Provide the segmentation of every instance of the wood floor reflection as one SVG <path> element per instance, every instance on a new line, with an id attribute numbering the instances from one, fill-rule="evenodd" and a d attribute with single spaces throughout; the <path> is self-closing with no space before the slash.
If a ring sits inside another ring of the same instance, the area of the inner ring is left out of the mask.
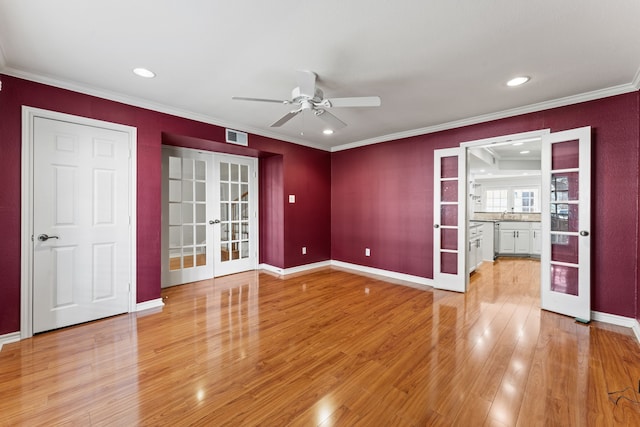
<path id="1" fill-rule="evenodd" d="M 637 389 L 640 376 L 640 347 L 629 329 L 593 322 L 589 326 L 539 309 L 539 263 L 530 259 L 512 259 L 484 265 L 473 276 L 468 294 L 414 288 L 329 267 L 284 279 L 264 273 L 246 273 L 163 290 L 166 305 L 161 311 L 124 315 L 47 333 L 5 346 L 0 353 L 0 425 L 129 425 L 402 426 L 448 425 L 473 426 L 575 426 L 640 425 L 640 396 Z"/>

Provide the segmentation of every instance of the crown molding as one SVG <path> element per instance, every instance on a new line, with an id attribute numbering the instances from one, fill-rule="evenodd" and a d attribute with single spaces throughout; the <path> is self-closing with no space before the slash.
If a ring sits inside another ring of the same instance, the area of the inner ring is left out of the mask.
<path id="1" fill-rule="evenodd" d="M 2 44 L 0 44 L 0 72 L 5 72 L 3 71 L 6 67 L 6 55 L 4 54 L 4 50 L 2 46 Z"/>
<path id="2" fill-rule="evenodd" d="M 369 145 L 438 132 L 491 121 L 545 110 L 613 96 L 633 92 L 639 90 L 640 84 L 640 68 L 632 83 L 620 85 L 585 93 L 537 103 L 502 111 L 449 122 L 441 124 L 386 135 L 378 137 L 332 147 L 331 151 L 336 152 Z"/>
<path id="3" fill-rule="evenodd" d="M 223 127 L 277 140 L 291 143 L 325 151 L 330 151 L 328 147 L 311 143 L 305 140 L 294 138 L 290 138 L 279 134 L 258 129 L 235 123 L 227 122 L 221 119 L 206 115 L 172 107 L 164 104 L 156 103 L 146 100 L 121 94 L 116 92 L 102 90 L 42 75 L 27 72 L 4 66 L 2 62 L 3 58 L 1 48 L 0 51 L 0 72 L 10 76 L 88 95 L 158 112 L 213 125 Z"/>
<path id="4" fill-rule="evenodd" d="M 632 85 L 636 90 L 640 90 L 640 68 L 639 68 L 635 75 L 634 79 L 632 81 Z"/>
<path id="5" fill-rule="evenodd" d="M 6 66 L 4 54 L 0 45 L 0 72 L 15 77 L 105 99 L 205 123 L 241 131 L 260 136 L 304 146 L 324 151 L 337 152 L 369 145 L 433 133 L 515 116 L 581 103 L 640 90 L 640 68 L 636 73 L 632 82 L 612 87 L 501 111 L 449 122 L 381 136 L 331 147 L 314 144 L 308 141 L 229 122 L 213 117 L 134 97 L 127 96 L 116 92 L 100 90 L 90 87 L 54 78 L 18 70 Z"/>

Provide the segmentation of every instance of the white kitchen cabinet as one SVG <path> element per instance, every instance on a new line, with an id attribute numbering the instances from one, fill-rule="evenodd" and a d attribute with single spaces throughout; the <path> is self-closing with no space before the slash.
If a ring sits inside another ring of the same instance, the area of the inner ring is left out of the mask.
<path id="1" fill-rule="evenodd" d="M 530 247 L 530 234 L 531 236 L 530 230 L 516 230 L 515 245 L 515 254 L 523 255 L 527 255 L 531 252 Z"/>
<path id="2" fill-rule="evenodd" d="M 482 229 L 482 261 L 488 261 L 493 262 L 495 256 L 494 239 L 494 222 L 483 222 Z"/>
<path id="3" fill-rule="evenodd" d="M 535 223 L 538 228 L 540 223 L 524 222 L 506 221 L 499 224 L 499 253 L 507 255 L 529 255 L 534 254 L 533 229 Z M 536 232 L 536 237 L 541 237 L 539 228 Z M 537 254 L 540 253 L 538 248 Z M 540 246 L 538 241 L 538 247 Z"/>
<path id="4" fill-rule="evenodd" d="M 472 272 L 482 264 L 483 260 L 483 234 L 482 223 L 475 223 L 471 222 L 469 228 L 468 255 L 468 268 L 470 273 Z"/>
<path id="5" fill-rule="evenodd" d="M 499 233 L 499 252 L 502 254 L 515 254 L 515 231 L 510 229 L 502 229 L 503 225 L 501 222 L 500 226 L 501 226 Z"/>
<path id="6" fill-rule="evenodd" d="M 541 223 L 532 223 L 531 230 L 531 254 L 534 255 L 540 256 L 541 252 Z"/>

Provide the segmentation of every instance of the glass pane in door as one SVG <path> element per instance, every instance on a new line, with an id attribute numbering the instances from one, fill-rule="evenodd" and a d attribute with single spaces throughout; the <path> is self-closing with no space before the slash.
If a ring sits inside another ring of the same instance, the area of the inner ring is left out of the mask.
<path id="1" fill-rule="evenodd" d="M 579 166 L 579 140 L 573 140 L 569 141 L 565 141 L 560 143 L 553 144 L 551 148 L 552 153 L 551 166 L 551 170 L 573 169 L 577 169 Z"/>
<path id="2" fill-rule="evenodd" d="M 578 296 L 578 276 L 579 270 L 575 267 L 560 265 L 551 265 L 551 291 L 571 295 Z"/>

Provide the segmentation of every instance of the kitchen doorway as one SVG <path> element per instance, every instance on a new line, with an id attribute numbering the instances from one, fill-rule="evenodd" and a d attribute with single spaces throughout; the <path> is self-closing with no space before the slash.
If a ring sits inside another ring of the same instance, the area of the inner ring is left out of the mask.
<path id="1" fill-rule="evenodd" d="M 466 220 L 466 288 L 469 282 L 469 276 L 481 263 L 503 256 L 540 257 L 541 308 L 573 317 L 582 322 L 589 322 L 591 317 L 590 302 L 591 285 L 590 270 L 591 127 L 585 127 L 554 133 L 544 130 L 460 144 L 465 161 L 466 191 L 464 216 Z"/>

